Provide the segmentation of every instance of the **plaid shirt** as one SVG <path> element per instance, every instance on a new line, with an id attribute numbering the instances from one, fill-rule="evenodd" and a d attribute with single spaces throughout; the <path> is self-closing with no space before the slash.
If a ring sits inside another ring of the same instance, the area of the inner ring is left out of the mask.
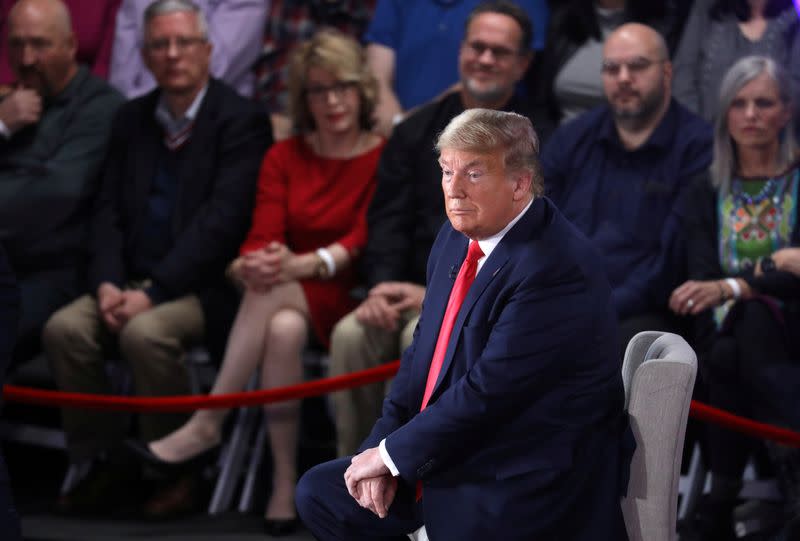
<path id="1" fill-rule="evenodd" d="M 359 40 L 372 17 L 377 0 L 273 0 L 267 20 L 262 51 L 256 65 L 256 74 L 257 78 L 255 98 L 265 103 L 270 112 L 285 112 L 288 104 L 287 91 L 288 62 L 289 54 L 294 45 L 310 37 L 318 30 L 324 27 L 333 27 Z"/>

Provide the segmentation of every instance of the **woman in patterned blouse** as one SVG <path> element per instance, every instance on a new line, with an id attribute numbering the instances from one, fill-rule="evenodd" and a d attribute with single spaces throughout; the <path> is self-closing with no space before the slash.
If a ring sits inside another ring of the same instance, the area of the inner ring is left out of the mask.
<path id="1" fill-rule="evenodd" d="M 714 157 L 708 178 L 701 178 L 691 196 L 687 219 L 689 280 L 673 291 L 669 306 L 676 314 L 696 316 L 701 375 L 711 404 L 740 415 L 769 422 L 784 422 L 781 413 L 770 407 L 763 392 L 757 392 L 755 382 L 760 381 L 777 365 L 800 357 L 797 330 L 800 292 L 800 278 L 786 269 L 786 247 L 800 245 L 797 214 L 800 170 L 792 123 L 793 109 L 791 84 L 785 72 L 773 59 L 752 55 L 735 63 L 722 80 L 715 131 Z M 708 424 L 707 439 L 712 480 L 711 494 L 699 504 L 696 514 L 683 527 L 682 539 L 704 539 L 711 531 L 732 533 L 731 513 L 741 486 L 741 476 L 755 441 L 728 430 Z"/>

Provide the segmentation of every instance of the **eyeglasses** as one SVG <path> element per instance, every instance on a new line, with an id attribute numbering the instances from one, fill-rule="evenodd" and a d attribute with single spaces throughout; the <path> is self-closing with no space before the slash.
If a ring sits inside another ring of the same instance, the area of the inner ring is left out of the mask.
<path id="1" fill-rule="evenodd" d="M 618 76 L 623 66 L 625 66 L 631 75 L 636 75 L 645 71 L 654 64 L 666 62 L 663 60 L 653 60 L 643 57 L 637 57 L 629 61 L 622 61 L 604 60 L 602 66 L 601 70 L 603 74 L 614 77 Z"/>
<path id="2" fill-rule="evenodd" d="M 145 47 L 149 52 L 157 54 L 165 54 L 174 43 L 174 45 L 178 53 L 183 53 L 201 43 L 204 43 L 208 40 L 204 37 L 197 36 L 193 37 L 180 36 L 173 38 L 158 38 L 145 43 Z"/>
<path id="3" fill-rule="evenodd" d="M 316 101 L 323 101 L 327 99 L 330 93 L 333 93 L 337 98 L 341 98 L 345 93 L 357 87 L 357 83 L 353 81 L 341 81 L 327 86 L 309 86 L 305 91 L 309 99 Z"/>
<path id="4" fill-rule="evenodd" d="M 463 42 L 462 47 L 465 51 L 478 58 L 482 56 L 487 50 L 491 52 L 493 57 L 498 61 L 506 61 L 517 55 L 522 54 L 518 51 L 500 46 L 492 46 L 480 41 L 472 41 L 470 42 Z"/>

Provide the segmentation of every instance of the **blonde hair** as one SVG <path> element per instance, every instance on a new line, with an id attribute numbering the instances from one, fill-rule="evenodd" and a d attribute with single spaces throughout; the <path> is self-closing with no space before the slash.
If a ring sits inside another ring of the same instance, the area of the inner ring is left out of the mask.
<path id="1" fill-rule="evenodd" d="M 449 149 L 484 153 L 498 149 L 504 149 L 504 166 L 507 171 L 529 171 L 532 175 L 531 192 L 537 197 L 542 195 L 544 191 L 543 174 L 538 156 L 539 148 L 539 141 L 530 119 L 517 113 L 478 108 L 468 109 L 452 119 L 439 136 L 435 147 L 438 152 L 445 148 Z"/>
<path id="2" fill-rule="evenodd" d="M 329 28 L 318 32 L 308 40 L 298 45 L 292 53 L 289 63 L 288 78 L 289 112 L 295 131 L 302 132 L 313 130 L 315 125 L 306 97 L 308 71 L 310 67 L 316 67 L 329 72 L 342 82 L 355 82 L 359 91 L 360 103 L 359 125 L 364 129 L 371 129 L 373 122 L 372 118 L 377 96 L 377 84 L 374 76 L 367 66 L 364 50 L 358 42 L 338 31 Z"/>

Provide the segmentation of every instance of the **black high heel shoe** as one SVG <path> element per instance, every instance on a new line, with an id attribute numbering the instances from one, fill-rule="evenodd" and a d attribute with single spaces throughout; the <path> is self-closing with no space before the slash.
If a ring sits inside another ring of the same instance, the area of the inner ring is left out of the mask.
<path id="1" fill-rule="evenodd" d="M 298 529 L 299 523 L 299 519 L 295 517 L 291 519 L 270 519 L 264 518 L 263 524 L 265 533 L 270 536 L 275 537 L 284 537 L 293 534 Z"/>
<path id="2" fill-rule="evenodd" d="M 219 450 L 219 443 L 204 451 L 185 460 L 177 462 L 171 462 L 163 460 L 151 451 L 148 445 L 137 440 L 126 440 L 125 445 L 134 455 L 146 464 L 161 472 L 174 474 L 184 472 L 188 470 L 198 469 L 212 462 Z"/>

